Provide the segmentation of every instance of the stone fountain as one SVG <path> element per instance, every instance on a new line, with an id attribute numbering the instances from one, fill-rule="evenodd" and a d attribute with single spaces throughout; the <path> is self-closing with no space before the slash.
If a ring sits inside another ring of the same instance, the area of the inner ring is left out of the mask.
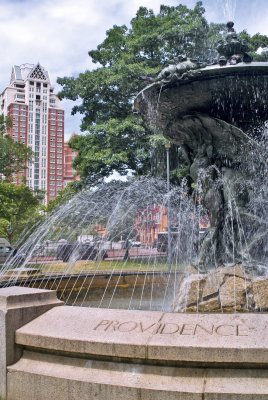
<path id="1" fill-rule="evenodd" d="M 266 209 L 253 207 L 252 198 L 257 194 L 255 176 L 257 171 L 260 192 L 265 175 L 265 157 L 259 157 L 263 152 L 261 133 L 267 117 L 266 90 L 268 79 L 268 63 L 253 63 L 246 52 L 246 44 L 240 40 L 234 31 L 232 23 L 228 23 L 229 32 L 219 47 L 219 65 L 205 66 L 181 56 L 180 63 L 165 70 L 136 97 L 135 107 L 155 127 L 162 130 L 169 140 L 183 147 L 193 183 L 203 186 L 199 197 L 209 212 L 211 228 L 202 245 L 197 269 L 191 270 L 196 278 L 188 280 L 194 292 L 188 293 L 189 305 L 195 313 L 169 313 L 162 311 L 119 310 L 65 306 L 56 299 L 56 291 L 23 287 L 6 287 L 0 290 L 0 334 L 1 338 L 0 361 L 0 398 L 8 400 L 62 399 L 131 400 L 264 400 L 268 398 L 268 315 L 263 313 L 238 313 L 245 310 L 236 304 L 238 292 L 242 302 L 267 312 L 267 303 L 263 303 L 262 294 L 268 287 L 249 277 L 249 272 L 259 273 L 265 271 L 267 256 L 266 240 L 267 230 L 262 216 Z M 198 302 L 203 297 L 216 305 L 214 314 L 206 313 L 210 308 Z M 220 296 L 230 314 L 223 314 L 216 296 Z M 174 311 L 185 294 L 181 290 L 174 306 Z M 212 266 L 216 267 L 230 261 L 236 266 L 223 266 L 213 271 Z M 233 290 L 226 284 L 231 281 Z"/>
<path id="2" fill-rule="evenodd" d="M 161 131 L 171 142 L 180 146 L 183 150 L 185 160 L 189 167 L 189 174 L 195 185 L 201 185 L 200 200 L 208 211 L 211 227 L 201 246 L 198 267 L 199 272 L 205 272 L 225 263 L 238 263 L 249 264 L 256 269 L 267 266 L 268 249 L 267 244 L 267 210 L 262 214 L 252 208 L 253 197 L 257 195 L 253 188 L 260 184 L 255 182 L 256 170 L 261 178 L 266 178 L 266 145 L 263 141 L 263 134 L 268 117 L 267 98 L 268 76 L 268 63 L 254 62 L 247 53 L 247 44 L 239 38 L 234 30 L 232 21 L 227 23 L 228 32 L 218 45 L 219 58 L 217 64 L 204 67 L 195 60 L 190 60 L 182 56 L 179 64 L 165 68 L 152 83 L 139 93 L 134 104 L 134 109 L 146 118 L 153 127 Z M 260 157 L 261 152 L 264 156 Z"/>

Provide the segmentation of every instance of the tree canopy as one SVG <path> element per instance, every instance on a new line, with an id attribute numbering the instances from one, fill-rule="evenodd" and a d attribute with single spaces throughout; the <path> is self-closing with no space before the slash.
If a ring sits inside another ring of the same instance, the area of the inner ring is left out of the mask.
<path id="1" fill-rule="evenodd" d="M 195 58 L 199 57 L 211 62 L 216 55 L 215 48 L 220 34 L 225 28 L 224 24 L 208 24 L 204 16 L 205 10 L 199 0 L 193 9 L 189 9 L 185 5 L 171 6 L 161 6 L 158 14 L 144 7 L 140 7 L 129 26 L 114 26 L 106 32 L 106 38 L 93 50 L 89 51 L 89 56 L 96 65 L 96 69 L 81 73 L 77 78 L 71 77 L 58 78 L 58 83 L 63 86 L 59 97 L 80 102 L 73 107 L 73 114 L 78 113 L 82 114 L 81 130 L 87 134 L 74 137 L 70 143 L 72 148 L 78 150 L 78 155 L 74 164 L 82 178 L 94 183 L 110 175 L 116 170 L 121 174 L 125 174 L 130 170 L 137 175 L 159 172 L 153 167 L 158 164 L 157 159 L 163 160 L 164 148 L 163 144 L 154 139 L 154 132 L 136 115 L 132 111 L 132 103 L 135 96 L 147 83 L 140 77 L 155 76 L 169 62 L 174 62 L 179 54 L 183 53 L 190 57 Z M 177 148 L 172 146 L 172 161 L 173 176 L 186 173 L 183 169 L 177 170 L 179 153 Z M 257 38 L 253 36 L 251 50 L 255 52 L 257 44 Z M 266 43 L 264 38 L 260 38 L 259 42 Z"/>
<path id="2" fill-rule="evenodd" d="M 40 202 L 39 194 L 34 194 L 25 184 L 17 185 L 4 181 L 0 181 L 0 236 L 8 239 L 9 241 L 14 243 L 25 228 L 30 219 L 33 220 L 34 217 Z"/>
<path id="3" fill-rule="evenodd" d="M 203 15 L 204 9 L 199 1 L 193 11 L 182 5 L 175 7 L 162 6 L 158 15 L 144 7 L 140 7 L 136 15 L 131 21 L 129 26 L 115 26 L 107 31 L 105 40 L 94 50 L 89 51 L 89 55 L 98 68 L 81 74 L 76 78 L 59 78 L 58 82 L 63 86 L 60 97 L 74 100 L 81 99 L 80 104 L 74 106 L 73 113 L 79 112 L 83 115 L 81 129 L 88 134 L 74 137 L 71 141 L 71 147 L 78 150 L 79 154 L 75 162 L 75 166 L 83 178 L 87 178 L 94 182 L 112 174 L 115 169 L 121 174 L 125 174 L 130 170 L 138 175 L 151 173 L 151 159 L 157 155 L 150 142 L 151 131 L 140 118 L 132 114 L 132 102 L 137 93 L 146 85 L 141 76 L 155 76 L 168 61 L 175 58 L 184 51 L 190 56 L 196 56 L 206 45 L 208 25 Z"/>
<path id="4" fill-rule="evenodd" d="M 32 150 L 22 143 L 14 141 L 11 137 L 5 134 L 6 130 L 11 127 L 11 122 L 9 118 L 0 115 L 0 176 L 3 175 L 6 180 L 11 180 L 13 175 L 13 174 L 17 174 L 25 170 L 26 166 L 26 162 L 31 159 L 33 152 L 32 154 Z"/>

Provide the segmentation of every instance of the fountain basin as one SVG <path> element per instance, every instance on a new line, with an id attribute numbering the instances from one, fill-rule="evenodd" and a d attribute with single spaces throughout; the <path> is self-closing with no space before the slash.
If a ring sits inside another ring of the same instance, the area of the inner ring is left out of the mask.
<path id="1" fill-rule="evenodd" d="M 238 127 L 243 128 L 252 122 L 252 112 L 255 118 L 263 121 L 267 119 L 267 106 L 268 100 L 266 95 L 268 87 L 268 62 L 253 62 L 251 63 L 242 63 L 235 65 L 228 65 L 221 67 L 217 65 L 200 69 L 197 74 L 185 80 L 175 80 L 165 83 L 161 82 L 156 82 L 148 86 L 139 93 L 134 102 L 134 110 L 147 117 L 152 125 L 156 126 L 164 132 L 168 125 L 176 118 L 181 117 L 194 112 L 202 112 L 223 120 L 229 123 L 235 123 Z"/>

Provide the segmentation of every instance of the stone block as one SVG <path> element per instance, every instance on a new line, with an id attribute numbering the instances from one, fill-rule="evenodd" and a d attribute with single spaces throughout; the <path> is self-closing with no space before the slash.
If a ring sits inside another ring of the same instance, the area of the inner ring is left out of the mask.
<path id="1" fill-rule="evenodd" d="M 224 283 L 220 288 L 219 291 L 221 307 L 233 307 L 234 311 L 242 308 L 246 303 L 246 299 L 247 287 L 248 283 L 245 279 L 238 277 L 234 275 L 234 276 L 227 278 Z"/>
<path id="2" fill-rule="evenodd" d="M 82 307 L 74 307 L 64 306 L 59 309 L 55 308 L 20 329 L 16 333 L 16 342 L 22 345 L 65 352 L 88 354 L 92 355 L 96 354 L 104 356 L 143 359 L 146 355 L 146 346 L 148 339 L 153 333 L 162 317 L 163 313 L 159 312 L 97 309 L 90 309 Z"/>
<path id="3" fill-rule="evenodd" d="M 219 301 L 218 296 L 217 296 L 202 302 L 198 305 L 198 312 L 217 312 L 221 311 L 221 306 Z"/>
<path id="4" fill-rule="evenodd" d="M 252 283 L 252 288 L 253 300 L 256 309 L 264 310 L 268 310 L 268 279 L 262 279 L 261 278 L 254 280 Z"/>
<path id="5" fill-rule="evenodd" d="M 39 354 L 35 352 L 25 351 L 22 358 L 15 364 L 8 368 L 8 389 L 9 399 L 16 400 L 45 400 L 49 399 L 66 400 L 87 400 L 91 399 L 104 400 L 197 400 L 268 400 L 268 369 L 225 369 L 169 367 L 162 365 L 146 365 L 131 363 L 123 363 L 66 357 L 50 354 Z"/>
<path id="6" fill-rule="evenodd" d="M 268 369 L 258 370 L 260 369 L 225 369 L 227 370 L 208 369 L 206 376 L 206 382 L 204 392 L 204 400 L 268 400 Z"/>
<path id="7" fill-rule="evenodd" d="M 247 275 L 244 268 L 242 264 L 234 264 L 236 265 L 231 265 L 223 266 L 219 268 L 216 269 L 213 273 L 221 274 L 239 277 L 244 279 L 247 278 Z"/>
<path id="8" fill-rule="evenodd" d="M 0 289 L 0 340 L 1 344 L 0 355 L 0 399 L 6 399 L 6 367 L 19 359 L 21 355 L 21 348 L 15 344 L 15 331 L 25 324 L 54 307 L 63 304 L 56 298 L 56 292 L 47 290 L 22 287 L 9 287 Z"/>
<path id="9" fill-rule="evenodd" d="M 201 295 L 205 281 L 203 277 L 197 276 L 196 279 L 194 275 L 189 282 L 188 286 L 187 301 L 187 306 L 191 304 L 196 303 L 200 300 Z"/>
<path id="10" fill-rule="evenodd" d="M 145 362 L 155 362 L 155 360 L 169 364 L 187 365 L 189 363 L 199 366 L 210 363 L 227 365 L 268 364 L 268 339 L 266 329 L 268 322 L 268 315 L 260 314 L 240 314 L 164 313 L 144 311 L 114 310 L 62 306 L 49 311 L 17 330 L 16 335 L 16 342 L 24 347 L 37 349 L 35 351 L 56 352 L 62 354 L 70 354 L 74 357 L 92 357 L 115 359 L 148 360 Z"/>
<path id="11" fill-rule="evenodd" d="M 87 400 L 91 399 L 102 400 L 164 400 L 202 400 L 203 378 L 203 371 L 198 369 L 182 368 L 124 363 L 80 359 L 44 354 L 25 352 L 22 358 L 14 365 L 8 368 L 8 392 L 11 400 L 45 400 L 49 399 L 66 400 Z"/>

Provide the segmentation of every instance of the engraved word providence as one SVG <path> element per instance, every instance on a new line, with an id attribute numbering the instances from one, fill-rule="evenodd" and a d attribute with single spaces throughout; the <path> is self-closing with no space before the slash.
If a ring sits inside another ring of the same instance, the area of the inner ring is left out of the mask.
<path id="1" fill-rule="evenodd" d="M 161 322 L 153 323 L 147 323 L 139 321 L 138 322 L 132 321 L 121 322 L 116 320 L 102 320 L 92 329 L 96 331 L 111 332 L 130 332 L 143 333 L 148 332 L 152 334 L 160 334 L 190 336 L 204 335 L 231 336 L 249 336 L 250 332 L 256 328 L 252 327 L 249 327 L 244 324 L 238 324 L 234 323 L 226 324 L 217 324 L 219 325 L 204 323 L 183 323 L 181 324 Z"/>

